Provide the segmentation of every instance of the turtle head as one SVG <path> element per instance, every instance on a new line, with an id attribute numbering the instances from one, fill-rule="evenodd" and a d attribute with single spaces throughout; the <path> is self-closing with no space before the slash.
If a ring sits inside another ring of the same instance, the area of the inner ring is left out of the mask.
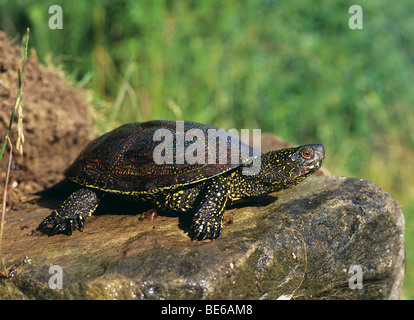
<path id="1" fill-rule="evenodd" d="M 272 184 L 274 184 L 276 189 L 283 189 L 296 184 L 300 182 L 320 168 L 325 157 L 325 152 L 323 144 L 310 144 L 294 148 L 288 148 L 270 152 L 265 155 L 268 163 L 268 170 L 267 174 L 271 177 Z"/>

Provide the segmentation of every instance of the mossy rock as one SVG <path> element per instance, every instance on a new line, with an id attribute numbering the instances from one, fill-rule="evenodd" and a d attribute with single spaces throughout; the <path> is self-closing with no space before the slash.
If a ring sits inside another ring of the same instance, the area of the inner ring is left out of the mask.
<path id="1" fill-rule="evenodd" d="M 84 232 L 75 232 L 72 236 L 60 235 L 49 237 L 31 232 L 50 209 L 30 207 L 8 214 L 3 243 L 3 255 L 8 267 L 27 256 L 32 263 L 18 266 L 15 277 L 1 280 L 0 298 L 23 299 L 273 299 L 284 298 L 307 299 L 400 299 L 405 263 L 404 240 L 404 220 L 399 203 L 373 183 L 356 179 L 323 176 L 313 176 L 298 186 L 226 210 L 223 236 L 216 240 L 192 241 L 187 234 L 192 215 L 160 216 L 151 221 L 139 219 L 139 208 L 135 203 L 119 209 L 109 203 L 99 214 L 88 219 Z M 49 280 L 54 274 L 48 273 L 52 264 L 62 267 L 62 289 L 49 289 Z M 361 277 L 351 271 L 354 265 L 360 267 Z M 359 282 L 363 285 L 360 289 L 355 285 Z"/>

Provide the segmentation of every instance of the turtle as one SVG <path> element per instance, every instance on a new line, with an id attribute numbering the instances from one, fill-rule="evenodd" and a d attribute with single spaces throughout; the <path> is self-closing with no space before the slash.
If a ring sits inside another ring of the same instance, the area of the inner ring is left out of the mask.
<path id="1" fill-rule="evenodd" d="M 108 193 L 120 195 L 126 199 L 149 202 L 154 209 L 166 212 L 192 212 L 194 216 L 188 233 L 193 240 L 217 239 L 222 234 L 222 219 L 226 206 L 240 201 L 274 192 L 294 186 L 319 169 L 325 157 L 325 150 L 323 144 L 310 144 L 263 153 L 240 140 L 234 133 L 217 127 L 189 121 L 152 120 L 147 122 L 138 122 L 125 124 L 91 141 L 69 167 L 64 171 L 66 179 L 76 183 L 79 188 L 75 191 L 56 209 L 40 223 L 37 229 L 50 236 L 61 233 L 71 235 L 74 230 L 84 231 L 85 219 L 94 212 L 102 198 Z M 256 165 L 256 170 L 250 170 Z"/>

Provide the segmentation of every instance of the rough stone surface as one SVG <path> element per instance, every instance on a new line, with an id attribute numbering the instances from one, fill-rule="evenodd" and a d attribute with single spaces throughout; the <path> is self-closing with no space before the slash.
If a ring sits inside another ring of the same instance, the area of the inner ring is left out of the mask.
<path id="1" fill-rule="evenodd" d="M 190 240 L 187 233 L 191 220 L 191 215 L 159 216 L 153 220 L 139 219 L 140 208 L 136 204 L 124 205 L 112 201 L 102 205 L 101 212 L 87 220 L 84 232 L 76 232 L 71 236 L 60 235 L 49 237 L 42 235 L 28 235 L 51 209 L 29 208 L 9 214 L 5 228 L 3 256 L 9 268 L 27 256 L 32 263 L 19 266 L 13 278 L 0 280 L 0 299 L 242 299 L 269 299 L 286 298 L 307 299 L 398 299 L 401 294 L 405 263 L 404 248 L 404 220 L 399 203 L 373 183 L 356 179 L 322 176 L 312 177 L 294 188 L 270 195 L 226 211 L 223 235 L 218 239 L 199 242 Z M 61 266 L 63 273 L 63 289 L 49 289 L 48 282 L 51 276 L 48 269 L 53 265 Z M 353 274 L 347 273 L 354 264 L 360 266 L 362 271 L 362 289 L 351 289 L 348 282 Z"/>

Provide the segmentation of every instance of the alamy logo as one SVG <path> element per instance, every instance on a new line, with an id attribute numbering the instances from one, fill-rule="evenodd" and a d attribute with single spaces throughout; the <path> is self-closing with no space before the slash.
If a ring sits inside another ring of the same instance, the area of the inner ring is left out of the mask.
<path id="1" fill-rule="evenodd" d="M 350 289 L 354 290 L 357 289 L 361 290 L 363 287 L 363 276 L 362 267 L 359 265 L 355 265 L 357 264 L 353 265 L 349 268 L 348 272 L 351 276 L 349 279 L 348 284 Z"/>
<path id="2" fill-rule="evenodd" d="M 62 268 L 58 265 L 52 265 L 49 269 L 49 274 L 53 274 L 49 279 L 48 284 L 50 289 L 63 289 L 63 272 Z"/>
<path id="3" fill-rule="evenodd" d="M 161 142 L 154 148 L 153 155 L 153 159 L 156 164 L 214 164 L 218 163 L 223 164 L 233 164 L 237 165 L 241 164 L 239 159 L 244 159 L 243 163 L 247 165 L 243 167 L 243 174 L 248 175 L 254 175 L 259 173 L 261 165 L 260 148 L 261 150 L 261 129 L 253 129 L 253 149 L 247 143 L 240 143 L 240 140 L 245 141 L 249 141 L 249 129 L 242 129 L 240 139 L 237 129 L 226 130 L 217 128 L 209 128 L 206 132 L 198 128 L 194 128 L 185 130 L 184 121 L 176 121 L 175 132 L 165 128 L 157 129 L 154 133 L 153 140 Z M 228 153 L 230 148 L 230 154 Z"/>
<path id="4" fill-rule="evenodd" d="M 49 19 L 48 24 L 49 28 L 53 30 L 56 29 L 63 29 L 63 14 L 62 7 L 58 5 L 53 5 L 49 7 L 49 14 L 53 14 Z"/>
<path id="5" fill-rule="evenodd" d="M 353 14 L 349 19 L 348 24 L 349 28 L 353 30 L 358 29 L 363 29 L 363 11 L 361 6 L 357 5 L 353 5 L 348 9 L 349 14 Z"/>

